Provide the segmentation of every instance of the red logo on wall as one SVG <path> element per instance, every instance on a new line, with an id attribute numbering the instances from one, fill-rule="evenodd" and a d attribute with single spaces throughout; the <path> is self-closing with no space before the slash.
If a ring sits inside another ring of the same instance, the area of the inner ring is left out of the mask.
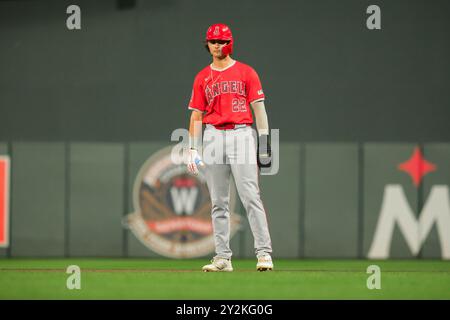
<path id="1" fill-rule="evenodd" d="M 9 179 L 10 162 L 8 156 L 0 156 L 0 247 L 9 247 L 9 237 L 8 233 L 9 225 Z"/>
<path id="2" fill-rule="evenodd" d="M 398 169 L 404 171 L 410 175 L 415 186 L 418 187 L 421 182 L 423 177 L 430 172 L 435 171 L 438 167 L 434 164 L 425 160 L 419 147 L 416 147 L 410 159 L 398 165 Z"/>

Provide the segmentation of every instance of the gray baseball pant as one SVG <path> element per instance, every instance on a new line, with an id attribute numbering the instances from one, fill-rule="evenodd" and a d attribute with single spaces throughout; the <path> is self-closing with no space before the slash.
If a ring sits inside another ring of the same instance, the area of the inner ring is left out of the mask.
<path id="1" fill-rule="evenodd" d="M 219 130 L 207 124 L 203 138 L 203 159 L 206 165 L 204 171 L 212 203 L 212 220 L 216 252 L 216 257 L 231 258 L 232 254 L 230 247 L 230 213 L 229 209 L 230 187 L 230 178 L 232 173 L 238 194 L 246 211 L 253 237 L 256 256 L 259 257 L 271 253 L 272 249 L 266 213 L 260 196 L 258 168 L 256 158 L 256 135 L 250 126 L 229 130 Z"/>

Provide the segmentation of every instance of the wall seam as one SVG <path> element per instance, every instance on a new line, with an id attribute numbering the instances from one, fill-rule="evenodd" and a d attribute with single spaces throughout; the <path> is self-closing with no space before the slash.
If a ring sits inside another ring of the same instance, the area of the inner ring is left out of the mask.
<path id="1" fill-rule="evenodd" d="M 129 206 L 129 180 L 130 176 L 129 167 L 130 159 L 129 161 L 130 154 L 129 149 L 130 151 L 129 143 L 125 142 L 124 147 L 124 171 L 123 204 L 123 219 L 125 220 L 128 214 Z M 128 230 L 125 228 L 123 228 L 122 237 L 122 257 L 128 257 L 129 253 L 128 252 Z"/>
<path id="2" fill-rule="evenodd" d="M 8 141 L 7 144 L 7 155 L 8 153 L 10 163 L 9 168 L 9 197 L 8 201 L 9 205 L 9 224 L 8 229 L 9 245 L 6 250 L 6 256 L 9 258 L 13 257 L 12 256 L 13 236 L 12 232 L 13 220 L 14 215 L 13 214 L 13 194 L 14 196 L 13 187 L 14 181 L 13 176 L 14 166 L 12 141 Z"/>
<path id="3" fill-rule="evenodd" d="M 299 188 L 300 186 L 299 195 L 299 250 L 298 254 L 300 259 L 305 257 L 305 229 L 306 231 L 305 224 L 305 210 L 306 206 L 305 202 L 306 196 L 305 197 L 306 187 L 306 148 L 305 144 L 301 143 L 299 145 Z"/>
<path id="4" fill-rule="evenodd" d="M 70 184 L 70 168 L 71 170 L 70 161 L 71 152 L 70 148 L 70 144 L 67 140 L 65 143 L 65 234 L 64 254 L 65 258 L 70 257 L 70 191 L 71 193 Z"/>
<path id="5" fill-rule="evenodd" d="M 357 254 L 358 258 L 362 259 L 364 255 L 364 248 L 363 244 L 364 238 L 364 177 L 364 143 L 358 143 L 358 237 L 358 245 Z"/>

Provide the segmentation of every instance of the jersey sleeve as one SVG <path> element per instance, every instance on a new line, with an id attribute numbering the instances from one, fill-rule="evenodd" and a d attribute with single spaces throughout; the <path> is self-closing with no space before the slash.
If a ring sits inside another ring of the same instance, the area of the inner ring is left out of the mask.
<path id="1" fill-rule="evenodd" d="M 194 81 L 192 92 L 188 107 L 191 110 L 197 110 L 201 112 L 204 112 L 206 108 L 206 101 L 204 93 L 200 79 L 202 79 L 198 76 L 197 76 Z"/>
<path id="2" fill-rule="evenodd" d="M 260 80 L 260 79 L 256 71 L 252 68 L 251 67 L 248 73 L 247 84 L 247 92 L 249 104 L 257 101 L 261 101 L 265 99 L 265 97 Z"/>

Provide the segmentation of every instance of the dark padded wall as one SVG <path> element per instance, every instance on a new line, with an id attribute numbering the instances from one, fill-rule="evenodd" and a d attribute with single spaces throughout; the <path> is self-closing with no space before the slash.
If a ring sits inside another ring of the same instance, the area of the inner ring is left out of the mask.
<path id="1" fill-rule="evenodd" d="M 68 170 L 70 175 L 69 198 L 69 256 L 123 256 L 123 230 L 122 225 L 124 193 L 123 189 L 124 181 L 124 155 L 123 144 L 97 144 L 75 143 L 70 146 L 70 166 Z"/>
<path id="2" fill-rule="evenodd" d="M 44 256 L 63 256 L 65 248 L 65 225 L 66 221 L 65 212 L 65 148 L 63 143 L 47 143 L 19 142 L 12 145 L 11 201 L 10 248 L 13 257 L 30 256 L 37 257 Z"/>
<path id="3" fill-rule="evenodd" d="M 331 144 L 306 144 L 305 203 L 305 257 L 326 257 L 330 258 L 343 257 L 353 258 L 357 257 L 358 249 L 358 149 L 356 144 Z"/>
<path id="4" fill-rule="evenodd" d="M 450 2 L 445 0 L 426 1 L 422 0 L 376 1 L 381 8 L 382 30 L 369 31 L 366 27 L 366 8 L 373 3 L 365 0 L 275 1 L 266 0 L 236 1 L 182 1 L 172 0 L 136 1 L 136 7 L 119 11 L 116 0 L 104 1 L 76 1 L 82 9 L 82 30 L 69 32 L 66 27 L 66 8 L 73 1 L 28 1 L 0 2 L 0 137 L 4 140 L 18 139 L 22 140 L 167 141 L 173 128 L 186 127 L 188 115 L 187 107 L 194 75 L 210 61 L 201 43 L 208 25 L 220 21 L 230 24 L 235 37 L 235 58 L 251 65 L 259 72 L 267 97 L 266 102 L 272 127 L 281 129 L 283 141 L 448 141 L 450 137 L 448 127 L 450 95 L 448 88 L 450 77 L 450 43 L 447 38 L 450 27 Z"/>
<path id="5" fill-rule="evenodd" d="M 420 0 L 376 1 L 381 8 L 381 30 L 370 31 L 366 27 L 368 0 L 238 1 L 137 0 L 135 6 L 120 11 L 117 0 L 93 1 L 75 1 L 81 7 L 82 30 L 70 31 L 66 29 L 66 9 L 73 1 L 50 1 L 0 1 L 0 154 L 11 153 L 12 164 L 11 225 L 11 248 L 0 250 L 0 256 L 99 256 L 158 257 L 121 226 L 123 216 L 132 211 L 132 186 L 138 170 L 149 155 L 170 143 L 170 135 L 175 128 L 187 127 L 189 116 L 187 106 L 195 74 L 211 61 L 202 44 L 207 25 L 218 22 L 229 23 L 235 38 L 235 59 L 250 64 L 258 71 L 263 84 L 271 128 L 280 128 L 280 174 L 261 178 L 261 189 L 269 218 L 275 257 L 366 257 L 372 244 L 386 184 L 400 184 L 417 219 L 432 188 L 438 184 L 449 185 L 449 179 L 450 57 L 450 2 L 445 0 Z M 426 158 L 438 165 L 438 171 L 425 177 L 422 185 L 416 189 L 406 173 L 396 167 L 408 159 L 416 145 L 422 145 Z M 245 218 L 243 228 L 232 239 L 233 252 L 240 257 L 254 258 L 253 238 Z M 390 250 L 392 258 L 408 258 L 413 256 L 399 228 L 395 226 Z M 424 258 L 441 257 L 438 231 L 434 225 L 418 256 Z M 346 229 L 333 230 L 345 218 Z"/>

